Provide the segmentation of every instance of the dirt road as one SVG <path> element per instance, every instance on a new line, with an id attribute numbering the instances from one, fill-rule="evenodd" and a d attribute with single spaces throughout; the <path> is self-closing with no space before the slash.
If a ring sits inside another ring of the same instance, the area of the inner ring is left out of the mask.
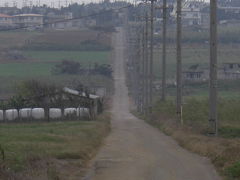
<path id="1" fill-rule="evenodd" d="M 119 33 L 116 33 L 114 41 L 115 43 L 115 60 L 114 64 L 115 90 L 114 100 L 113 104 L 112 131 L 109 137 L 107 138 L 104 146 L 97 156 L 92 169 L 84 179 L 85 180 L 218 180 L 220 179 L 213 167 L 206 159 L 182 149 L 177 143 L 154 128 L 133 116 L 129 111 L 129 104 L 128 91 L 125 84 L 124 61 L 124 34 L 123 30 L 119 29 Z"/>

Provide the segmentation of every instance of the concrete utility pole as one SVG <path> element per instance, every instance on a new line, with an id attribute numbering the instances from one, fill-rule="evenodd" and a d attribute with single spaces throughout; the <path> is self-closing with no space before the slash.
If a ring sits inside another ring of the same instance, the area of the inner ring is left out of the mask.
<path id="1" fill-rule="evenodd" d="M 209 105 L 210 103 L 209 112 L 209 120 L 211 131 L 210 133 L 216 135 L 217 137 L 218 133 L 218 128 L 217 109 L 217 0 L 210 0 L 210 78 L 209 97 Z"/>
<path id="2" fill-rule="evenodd" d="M 150 115 L 152 113 L 153 101 L 153 38 L 154 28 L 153 21 L 154 11 L 153 13 L 154 7 L 154 1 L 156 0 L 150 0 L 151 2 L 151 7 L 150 28 L 151 28 L 150 35 L 150 55 L 149 74 L 150 78 L 149 85 L 149 111 Z"/>
<path id="3" fill-rule="evenodd" d="M 182 56 L 181 58 L 182 54 L 181 51 L 182 51 L 181 47 L 182 33 L 182 16 L 181 18 L 182 12 L 182 0 L 177 0 L 177 72 L 176 76 L 177 84 L 177 96 L 176 100 L 177 106 L 176 111 L 177 109 L 177 117 L 179 121 L 183 124 L 182 115 Z"/>
<path id="4" fill-rule="evenodd" d="M 166 34 L 167 18 L 167 0 L 163 0 L 163 29 L 162 31 L 163 35 L 162 33 L 163 38 L 162 43 L 163 43 L 162 56 L 162 89 L 161 100 L 164 101 L 166 100 Z"/>
<path id="5" fill-rule="evenodd" d="M 148 63 L 149 59 L 148 46 L 149 46 L 148 33 L 148 27 L 149 29 L 148 20 L 148 14 L 146 11 L 145 24 L 145 59 L 144 57 L 145 61 L 145 115 L 148 116 L 149 112 L 149 61 Z"/>
<path id="6" fill-rule="evenodd" d="M 146 75 L 145 60 L 145 32 L 144 23 L 143 21 L 142 32 L 141 47 L 141 52 L 142 68 L 142 110 L 143 114 L 146 108 L 145 98 L 146 94 L 145 92 L 146 90 L 145 91 L 146 87 L 145 83 L 146 81 Z"/>

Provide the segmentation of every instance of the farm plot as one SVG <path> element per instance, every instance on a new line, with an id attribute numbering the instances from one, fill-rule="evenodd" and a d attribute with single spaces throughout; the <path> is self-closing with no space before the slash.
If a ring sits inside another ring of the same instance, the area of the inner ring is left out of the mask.
<path id="1" fill-rule="evenodd" d="M 84 121 L 41 123 L 21 124 L 1 124 L 0 129 L 0 140 L 1 150 L 5 155 L 1 154 L 0 178 L 3 180 L 15 177 L 21 177 L 24 179 L 33 179 L 37 178 L 44 179 L 55 179 L 60 177 L 64 179 L 80 178 L 87 161 L 95 154 L 103 139 L 109 133 L 109 120 L 110 116 L 108 114 L 104 114 L 95 121 Z M 70 170 L 73 173 L 69 173 Z"/>
<path id="2" fill-rule="evenodd" d="M 68 75 L 70 74 L 56 75 L 53 72 L 53 68 L 64 60 L 73 61 L 79 63 L 84 68 L 88 68 L 92 67 L 96 64 L 110 64 L 110 59 L 111 51 L 110 47 L 111 34 L 102 34 L 96 31 L 60 31 L 62 32 L 55 31 L 45 32 L 6 32 L 0 33 L 0 40 L 6 42 L 3 47 L 1 46 L 2 51 L 0 54 L 0 81 L 2 85 L 0 89 L 0 97 L 7 97 L 15 92 L 15 85 L 29 79 L 35 79 L 53 82 L 59 85 L 66 85 L 73 82 L 82 80 L 87 85 L 94 85 L 94 86 L 110 84 L 111 80 L 107 78 L 94 75 L 90 77 L 79 75 Z M 11 55 L 12 51 L 17 51 L 17 55 Z M 84 50 L 85 45 L 88 50 Z M 89 82 L 85 80 L 89 78 Z M 94 46 L 96 42 L 97 46 Z M 32 50 L 31 47 L 35 47 Z"/>

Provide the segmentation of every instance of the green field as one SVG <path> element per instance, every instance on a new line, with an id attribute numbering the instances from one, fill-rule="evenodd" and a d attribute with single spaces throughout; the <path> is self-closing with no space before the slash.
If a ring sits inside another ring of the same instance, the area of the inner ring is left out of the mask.
<path id="1" fill-rule="evenodd" d="M 65 167 L 72 165 L 74 166 L 78 174 L 81 174 L 81 169 L 85 164 L 95 153 L 98 147 L 101 145 L 103 137 L 105 137 L 109 131 L 109 115 L 107 114 L 98 117 L 97 121 L 76 121 L 43 123 L 17 124 L 1 124 L 0 129 L 0 150 L 4 152 L 4 157 L 0 152 L 0 172 L 4 171 L 8 172 L 7 174 L 16 172 L 35 171 L 43 171 L 43 169 L 48 170 L 49 167 L 45 164 L 39 169 L 34 169 L 34 167 L 43 162 L 53 163 L 53 167 L 58 166 L 58 163 L 65 162 Z M 64 176 L 64 169 L 58 169 L 57 167 L 55 174 L 58 177 L 61 173 L 61 178 L 70 179 L 73 174 L 67 173 L 69 177 Z M 2 177 L 3 173 L 0 173 L 0 179 L 3 180 L 8 179 L 8 177 Z M 74 160 L 75 165 L 71 164 Z M 47 177 L 46 179 L 51 179 L 51 177 Z M 46 175 L 50 176 L 53 174 L 48 174 Z M 39 174 L 32 174 L 36 176 Z"/>
<path id="2" fill-rule="evenodd" d="M 63 60 L 67 60 L 76 61 L 80 63 L 82 65 L 87 67 L 90 65 L 94 65 L 95 63 L 102 64 L 110 64 L 110 52 L 108 51 L 24 51 L 24 56 L 26 56 L 26 57 L 34 60 L 38 60 L 42 62 L 52 62 L 57 63 L 62 61 Z"/>
<path id="3" fill-rule="evenodd" d="M 17 77 L 31 77 L 33 78 L 37 76 L 51 76 L 51 70 L 54 66 L 56 63 L 60 63 L 63 60 L 71 60 L 79 62 L 82 65 L 86 67 L 92 66 L 96 63 L 101 64 L 109 64 L 110 62 L 110 52 L 101 52 L 95 51 L 91 52 L 61 51 L 28 51 L 23 54 L 29 59 L 31 59 L 31 61 L 16 62 L 8 63 L 0 63 L 0 76 L 3 77 L 8 77 L 10 76 L 14 78 L 14 76 Z"/>
<path id="4" fill-rule="evenodd" d="M 60 75 L 52 75 L 52 69 L 55 65 L 63 60 L 70 60 L 79 62 L 82 66 L 87 68 L 94 65 L 95 63 L 102 64 L 110 64 L 110 59 L 111 51 L 94 51 L 88 52 L 68 51 L 24 51 L 24 56 L 28 59 L 21 62 L 17 61 L 9 63 L 8 62 L 0 63 L 0 80 L 1 84 L 0 91 L 0 96 L 5 97 L 14 93 L 15 91 L 15 87 L 21 82 L 25 80 L 32 79 L 38 79 L 42 81 L 48 81 L 56 84 L 65 86 L 70 85 L 74 81 L 80 81 L 86 85 L 93 86 L 104 86 L 111 90 L 111 79 L 101 76 L 93 76 L 89 77 L 77 75 L 66 75 L 68 74 Z"/>

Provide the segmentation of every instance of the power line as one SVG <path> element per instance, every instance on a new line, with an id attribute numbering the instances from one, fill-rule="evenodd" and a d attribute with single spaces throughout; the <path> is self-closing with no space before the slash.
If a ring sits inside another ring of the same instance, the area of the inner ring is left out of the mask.
<path id="1" fill-rule="evenodd" d="M 95 13 L 89 15 L 85 15 L 77 18 L 65 19 L 52 22 L 49 22 L 36 25 L 26 26 L 9 29 L 6 29 L 0 30 L 0 32 L 12 31 L 17 30 L 32 28 L 36 28 L 42 26 L 50 25 L 58 23 L 67 22 L 71 21 L 78 20 L 86 18 L 92 17 L 103 14 L 108 13 L 113 11 L 117 11 L 131 7 L 133 5 L 130 5 L 126 6 L 119 8 L 105 10 L 101 12 Z"/>

